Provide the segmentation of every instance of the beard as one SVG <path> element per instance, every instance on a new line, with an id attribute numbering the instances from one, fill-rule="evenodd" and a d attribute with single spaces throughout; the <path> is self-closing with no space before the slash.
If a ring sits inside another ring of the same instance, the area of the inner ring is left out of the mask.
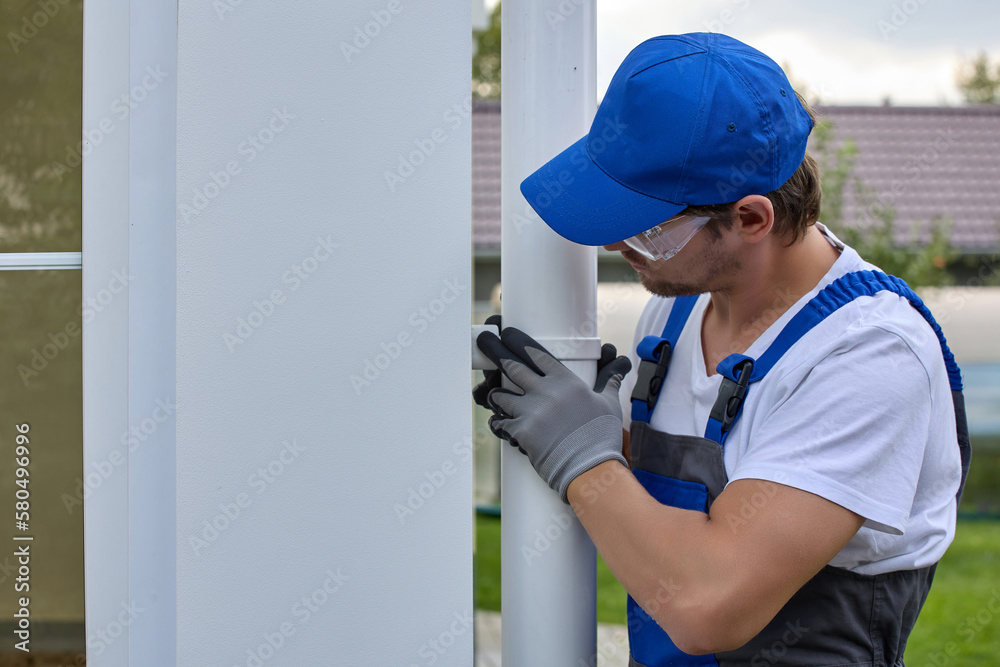
<path id="1" fill-rule="evenodd" d="M 667 298 L 698 295 L 708 290 L 703 289 L 692 283 L 684 283 L 658 279 L 647 274 L 640 274 L 640 282 L 646 290 L 654 295 Z"/>
<path id="2" fill-rule="evenodd" d="M 650 270 L 639 272 L 640 282 L 647 291 L 661 297 L 672 297 L 691 296 L 720 290 L 727 287 L 729 278 L 740 271 L 741 264 L 738 258 L 726 250 L 724 244 L 714 238 L 704 246 L 702 258 L 683 257 L 683 264 L 671 264 L 682 256 L 683 252 L 668 260 L 664 261 L 645 263 Z M 670 272 L 676 275 L 667 277 Z M 668 268 L 674 271 L 668 272 Z"/>

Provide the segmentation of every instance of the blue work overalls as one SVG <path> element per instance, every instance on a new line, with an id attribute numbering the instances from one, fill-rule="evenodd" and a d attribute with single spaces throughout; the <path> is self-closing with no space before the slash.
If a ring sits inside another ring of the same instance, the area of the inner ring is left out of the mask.
<path id="1" fill-rule="evenodd" d="M 845 275 L 824 288 L 791 319 L 768 349 L 756 360 L 741 354 L 729 355 L 716 369 L 724 377 L 703 437 L 673 435 L 653 430 L 648 423 L 668 368 L 671 352 L 698 297 L 676 298 L 662 336 L 646 336 L 636 349 L 640 358 L 637 383 L 632 396 L 632 423 L 630 431 L 631 465 L 637 480 L 662 504 L 706 513 L 728 482 L 722 451 L 728 433 L 740 415 L 745 395 L 805 333 L 837 309 L 861 296 L 870 296 L 888 290 L 908 299 L 930 324 L 940 340 L 954 401 L 962 470 L 958 494 L 960 498 L 968 470 L 970 450 L 960 372 L 940 329 L 927 308 L 902 280 L 874 271 L 859 271 Z M 804 585 L 757 636 L 737 650 L 695 657 L 681 652 L 653 619 L 629 596 L 627 608 L 631 667 L 657 667 L 672 665 L 902 666 L 906 641 L 930 588 L 935 566 L 868 576 L 828 565 Z"/>

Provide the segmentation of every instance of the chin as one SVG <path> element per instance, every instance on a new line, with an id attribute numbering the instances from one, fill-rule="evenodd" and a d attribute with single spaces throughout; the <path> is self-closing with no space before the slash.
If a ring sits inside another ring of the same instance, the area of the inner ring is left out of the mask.
<path id="1" fill-rule="evenodd" d="M 698 295 L 707 290 L 695 285 L 673 282 L 656 278 L 647 274 L 640 274 L 640 282 L 646 290 L 655 295 L 662 297 L 674 297 Z"/>

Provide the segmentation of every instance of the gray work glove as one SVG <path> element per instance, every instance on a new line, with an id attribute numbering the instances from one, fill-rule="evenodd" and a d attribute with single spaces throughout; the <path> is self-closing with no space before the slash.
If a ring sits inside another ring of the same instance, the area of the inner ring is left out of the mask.
<path id="1" fill-rule="evenodd" d="M 614 345 L 604 344 L 597 378 L 593 388 L 553 357 L 542 345 L 520 330 L 509 327 L 502 330 L 500 338 L 486 331 L 477 337 L 477 346 L 522 393 L 496 387 L 488 393 L 488 401 L 496 414 L 490 420 L 490 428 L 497 435 L 523 450 L 540 476 L 567 502 L 567 488 L 576 477 L 599 464 L 609 460 L 617 460 L 628 467 L 622 453 L 622 416 L 618 393 L 622 378 L 632 368 L 627 356 L 616 357 Z"/>

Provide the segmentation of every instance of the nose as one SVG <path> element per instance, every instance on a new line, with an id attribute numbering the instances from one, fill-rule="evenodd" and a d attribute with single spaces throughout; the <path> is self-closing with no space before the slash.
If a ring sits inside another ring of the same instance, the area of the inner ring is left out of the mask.
<path id="1" fill-rule="evenodd" d="M 610 251 L 620 251 L 624 250 L 628 248 L 627 244 L 623 241 L 621 241 L 616 243 L 602 246 L 607 250 Z"/>

